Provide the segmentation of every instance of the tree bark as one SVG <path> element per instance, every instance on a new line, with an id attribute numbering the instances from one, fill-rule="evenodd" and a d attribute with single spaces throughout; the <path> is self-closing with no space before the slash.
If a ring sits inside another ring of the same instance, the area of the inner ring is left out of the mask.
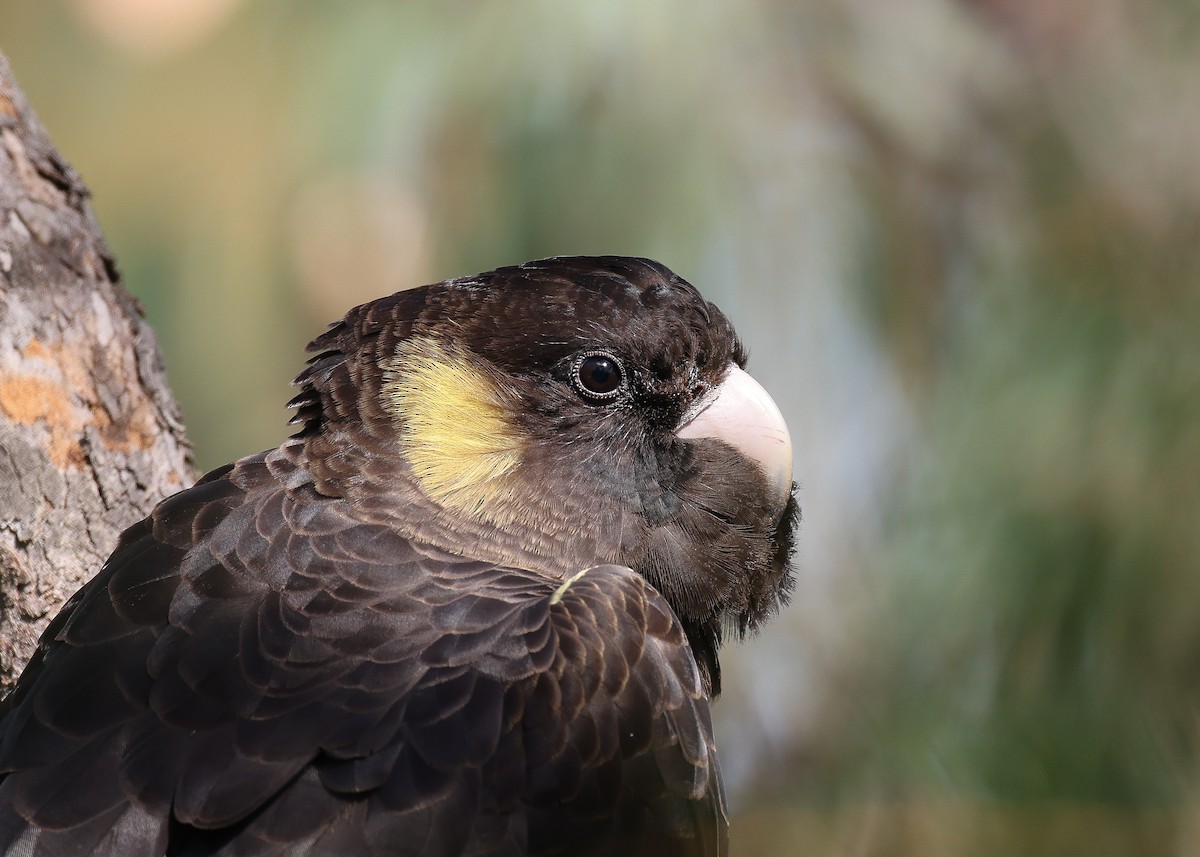
<path id="1" fill-rule="evenodd" d="M 60 157 L 14 82 L 7 60 L 0 54 L 0 697 L 11 687 L 34 648 L 42 627 L 84 581 L 100 569 L 122 530 L 146 514 L 159 500 L 190 483 L 194 476 L 189 446 L 177 405 L 169 389 L 157 340 L 135 299 L 126 292 L 89 205 L 89 193 L 78 174 Z"/>

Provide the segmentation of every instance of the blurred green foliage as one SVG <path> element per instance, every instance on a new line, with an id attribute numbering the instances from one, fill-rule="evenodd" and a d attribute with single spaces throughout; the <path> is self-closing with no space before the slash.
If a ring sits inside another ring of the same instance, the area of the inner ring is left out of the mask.
<path id="1" fill-rule="evenodd" d="M 1200 212 L 1200 33 L 1195 2 L 1108 0 L 1046 4 L 1028 0 L 589 2 L 217 2 L 209 23 L 155 38 L 135 0 L 13 0 L 0 10 L 0 44 L 62 151 L 84 173 L 127 280 L 158 330 L 201 462 L 207 467 L 278 442 L 303 343 L 349 305 L 398 288 L 550 254 L 607 252 L 655 255 L 730 310 L 753 351 L 752 369 L 776 395 L 794 431 L 805 521 L 796 601 L 761 637 L 730 653 L 726 694 L 716 708 L 741 855 L 1190 854 L 1200 848 L 1196 774 L 1200 657 Z"/>

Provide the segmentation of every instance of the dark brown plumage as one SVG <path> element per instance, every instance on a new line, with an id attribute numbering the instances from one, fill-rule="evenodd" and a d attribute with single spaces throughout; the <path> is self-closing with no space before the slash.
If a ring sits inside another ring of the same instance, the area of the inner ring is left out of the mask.
<path id="1" fill-rule="evenodd" d="M 774 489 L 760 464 L 716 438 L 682 439 L 676 432 L 746 358 L 725 316 L 665 267 L 646 260 L 602 257 L 553 259 L 407 291 L 356 308 L 311 345 L 315 355 L 297 381 L 297 435 L 279 448 L 216 470 L 127 531 L 104 569 L 63 607 L 0 716 L 0 853 L 11 855 L 325 855 L 726 854 L 727 824 L 707 705 L 719 682 L 717 650 L 724 633 L 754 628 L 773 612 L 788 590 L 796 501 Z"/>

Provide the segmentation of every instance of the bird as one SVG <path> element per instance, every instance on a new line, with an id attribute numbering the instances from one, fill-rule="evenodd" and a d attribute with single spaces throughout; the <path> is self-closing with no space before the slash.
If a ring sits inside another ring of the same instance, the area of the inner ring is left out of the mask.
<path id="1" fill-rule="evenodd" d="M 719 647 L 759 628 L 789 600 L 799 513 L 788 427 L 772 398 L 746 371 L 747 352 L 727 317 L 687 281 L 652 259 L 598 255 L 544 259 L 401 291 L 358 306 L 313 340 L 292 401 L 294 434 L 278 447 L 214 469 L 124 532 L 110 558 L 51 621 L 13 691 L 0 705 L 0 852 L 8 857 L 262 855 L 653 855 L 724 856 L 730 847 L 728 815 L 709 707 L 720 688 Z"/>

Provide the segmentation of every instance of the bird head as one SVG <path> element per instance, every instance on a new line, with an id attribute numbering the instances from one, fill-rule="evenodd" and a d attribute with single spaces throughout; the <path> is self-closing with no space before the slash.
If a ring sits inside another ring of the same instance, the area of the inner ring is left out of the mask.
<path id="1" fill-rule="evenodd" d="M 719 690 L 718 648 L 725 634 L 753 631 L 785 601 L 792 582 L 790 562 L 799 513 L 791 475 L 791 446 L 786 425 L 770 396 L 745 372 L 746 353 L 727 318 L 686 281 L 654 261 L 621 257 L 574 257 L 543 260 L 409 290 L 356 307 L 309 346 L 314 355 L 296 382 L 302 391 L 292 402 L 315 491 L 350 502 L 360 516 L 406 531 L 415 539 L 481 561 L 535 570 L 556 581 L 597 563 L 622 563 L 638 572 L 665 597 L 680 619 L 710 691 Z"/>

